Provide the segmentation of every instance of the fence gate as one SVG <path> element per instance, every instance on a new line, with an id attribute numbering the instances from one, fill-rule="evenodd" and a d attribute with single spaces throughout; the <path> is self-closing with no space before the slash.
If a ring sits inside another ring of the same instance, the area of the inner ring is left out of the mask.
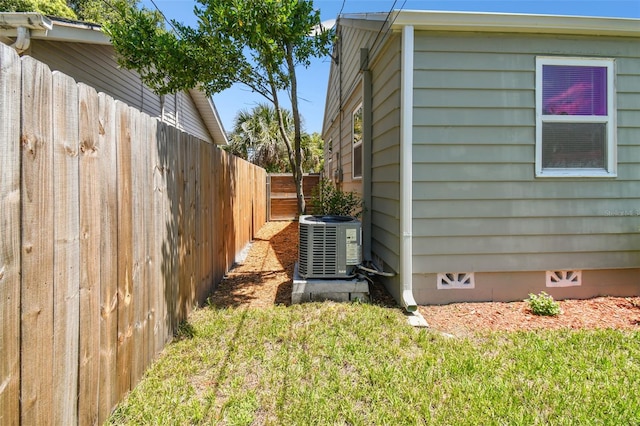
<path id="1" fill-rule="evenodd" d="M 275 221 L 280 220 L 294 220 L 297 216 L 297 200 L 294 179 L 292 173 L 284 173 L 280 174 L 269 174 L 267 178 L 268 214 L 269 220 Z M 305 200 L 308 207 L 311 199 L 312 191 L 318 186 L 320 178 L 320 174 L 305 174 L 303 177 L 303 192 L 305 196 Z"/>

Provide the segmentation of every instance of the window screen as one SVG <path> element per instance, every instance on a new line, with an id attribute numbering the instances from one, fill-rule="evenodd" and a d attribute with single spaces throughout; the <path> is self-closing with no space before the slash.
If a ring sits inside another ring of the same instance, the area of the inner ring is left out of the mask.
<path id="1" fill-rule="evenodd" d="M 606 158 L 606 125 L 598 123 L 543 123 L 543 141 L 542 164 L 543 168 L 605 168 Z"/>
<path id="2" fill-rule="evenodd" d="M 361 144 L 353 148 L 354 161 L 353 164 L 353 176 L 356 177 L 362 177 L 362 144 Z"/>

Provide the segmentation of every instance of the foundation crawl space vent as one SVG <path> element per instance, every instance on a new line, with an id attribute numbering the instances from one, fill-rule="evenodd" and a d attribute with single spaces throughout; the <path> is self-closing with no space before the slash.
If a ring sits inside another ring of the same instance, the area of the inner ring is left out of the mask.
<path id="1" fill-rule="evenodd" d="M 471 289 L 475 288 L 475 284 L 474 273 L 437 273 L 437 289 Z"/>
<path id="2" fill-rule="evenodd" d="M 581 271 L 577 271 L 546 271 L 546 287 L 559 287 L 580 286 L 582 283 L 582 278 Z"/>

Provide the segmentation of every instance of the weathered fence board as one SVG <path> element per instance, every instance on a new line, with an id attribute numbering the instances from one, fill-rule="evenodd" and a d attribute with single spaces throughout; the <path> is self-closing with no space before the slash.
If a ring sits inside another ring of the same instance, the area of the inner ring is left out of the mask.
<path id="1" fill-rule="evenodd" d="M 116 112 L 114 99 L 103 93 L 99 93 L 99 119 L 98 136 L 101 153 L 100 174 L 102 207 L 101 216 L 100 291 L 100 367 L 98 413 L 100 419 L 106 418 L 118 401 L 118 395 L 116 361 L 118 334 L 118 318 L 117 314 L 118 288 L 118 179 L 115 124 Z"/>
<path id="2" fill-rule="evenodd" d="M 147 226 L 149 230 L 147 237 L 147 246 L 149 261 L 149 282 L 154 283 L 149 290 L 149 319 L 148 323 L 149 333 L 148 347 L 147 352 L 148 362 L 150 362 L 156 357 L 156 344 L 158 341 L 158 333 L 160 332 L 159 323 L 161 312 L 159 305 L 160 282 L 161 284 L 159 261 L 160 256 L 157 248 L 159 247 L 157 223 L 156 218 L 160 216 L 153 213 L 162 211 L 162 206 L 158 204 L 161 194 L 158 193 L 158 187 L 160 184 L 158 165 L 158 150 L 160 143 L 158 139 L 157 121 L 147 121 L 146 136 L 146 144 L 149 151 L 147 157 L 147 166 L 149 169 L 149 190 L 148 197 L 149 209 Z"/>
<path id="3" fill-rule="evenodd" d="M 185 318 L 191 313 L 191 309 L 196 299 L 195 260 L 196 220 L 197 222 L 196 203 L 196 198 L 199 192 L 196 183 L 196 163 L 195 159 L 196 155 L 194 151 L 196 146 L 192 136 L 186 135 L 185 151 L 186 171 L 186 180 L 187 184 L 185 192 L 185 211 L 186 213 L 185 238 L 187 246 L 186 257 L 187 279 L 189 283 L 187 290 L 186 307 L 186 314 Z"/>
<path id="4" fill-rule="evenodd" d="M 122 398 L 131 388 L 131 364 L 133 321 L 132 290 L 133 280 L 133 244 L 132 183 L 132 162 L 131 153 L 132 135 L 130 125 L 129 108 L 126 104 L 116 101 L 116 135 L 118 202 L 118 281 L 117 285 L 118 301 L 118 336 L 116 362 L 117 376 L 118 399 Z"/>
<path id="5" fill-rule="evenodd" d="M 143 115 L 142 119 L 140 144 L 144 157 L 143 163 L 144 167 L 142 191 L 141 198 L 143 206 L 143 217 L 145 221 L 142 234 L 144 255 L 143 283 L 151 283 L 158 282 L 154 279 L 152 269 L 154 260 L 151 247 L 154 236 L 153 219 L 154 212 L 153 195 L 153 168 L 152 164 L 153 152 L 158 148 L 155 139 L 155 121 Z M 143 290 L 145 303 L 143 322 L 143 338 L 144 360 L 143 371 L 154 357 L 154 346 L 153 325 L 155 321 L 155 285 L 145 285 Z"/>
<path id="6" fill-rule="evenodd" d="M 10 47 L 0 46 L 0 320 L 0 424 L 102 424 L 119 400 L 134 387 L 148 366 L 197 304 L 203 304 L 217 282 L 225 275 L 244 246 L 265 222 L 266 178 L 264 171 L 211 145 L 172 128 L 59 73 L 30 58 L 19 59 Z"/>
<path id="7" fill-rule="evenodd" d="M 80 156 L 79 160 L 80 200 L 80 262 L 81 266 L 80 281 L 80 349 L 78 411 L 80 424 L 95 424 L 98 420 L 98 401 L 100 333 L 100 264 L 102 203 L 101 196 L 101 176 L 100 172 L 101 150 L 98 139 L 99 121 L 98 117 L 99 107 L 97 92 L 92 88 L 83 84 L 79 84 L 80 121 L 79 130 Z"/>
<path id="8" fill-rule="evenodd" d="M 167 319 L 167 341 L 177 331 L 179 303 L 179 277 L 178 273 L 179 251 L 178 225 L 179 209 L 177 181 L 178 177 L 178 144 L 169 142 L 177 140 L 178 130 L 174 128 L 163 125 L 166 135 L 167 142 L 164 151 L 160 151 L 160 157 L 165 169 L 167 192 L 166 207 L 164 219 L 167 235 L 162 247 L 163 274 L 166 299 Z"/>
<path id="9" fill-rule="evenodd" d="M 147 302 L 144 285 L 146 279 L 145 272 L 145 257 L 144 240 L 145 218 L 144 193 L 146 189 L 146 183 L 144 178 L 145 167 L 141 167 L 145 162 L 145 150 L 141 143 L 144 125 L 139 111 L 130 108 L 130 123 L 132 138 L 131 148 L 132 168 L 132 214 L 134 231 L 132 236 L 133 246 L 133 291 L 132 295 L 133 317 L 132 355 L 131 376 L 132 383 L 137 383 L 144 372 L 146 353 L 145 340 Z"/>
<path id="10" fill-rule="evenodd" d="M 156 123 L 155 130 L 155 141 L 157 145 L 152 154 L 153 180 L 154 190 L 153 195 L 154 213 L 153 220 L 154 238 L 152 249 L 154 259 L 153 276 L 153 282 L 159 283 L 155 286 L 155 315 L 153 352 L 154 356 L 160 352 L 165 345 L 168 323 L 166 302 L 170 299 L 166 292 L 167 284 L 164 273 L 165 269 L 163 253 L 164 243 L 169 237 L 166 224 L 167 214 L 170 209 L 167 196 L 168 187 L 167 182 L 168 177 L 167 168 L 162 159 L 162 154 L 166 154 L 167 140 L 166 128 L 160 123 Z"/>
<path id="11" fill-rule="evenodd" d="M 52 112 L 52 74 L 47 66 L 28 57 L 22 57 L 22 184 L 21 192 L 22 204 L 22 280 L 21 303 L 22 320 L 21 335 L 21 423 L 26 424 L 47 424 L 53 416 L 53 331 L 54 215 Z"/>
<path id="12" fill-rule="evenodd" d="M 53 97 L 54 101 L 53 116 L 54 166 L 54 195 L 56 201 L 54 207 L 54 307 L 53 386 L 54 394 L 53 424 L 75 425 L 77 421 L 78 379 L 78 337 L 80 330 L 80 308 L 79 299 L 80 277 L 79 273 L 80 261 L 80 248 L 79 243 L 80 225 L 79 210 L 76 206 L 79 198 L 78 155 L 79 151 L 78 132 L 79 121 L 78 106 L 78 87 L 73 79 L 61 73 L 53 72 Z"/>
<path id="13" fill-rule="evenodd" d="M 177 266 L 178 270 L 178 282 L 187 284 L 178 287 L 177 292 L 177 320 L 179 324 L 186 316 L 186 308 L 189 283 L 188 276 L 188 271 L 186 267 L 187 249 L 186 226 L 187 215 L 185 201 L 185 193 L 187 192 L 186 163 L 186 151 L 187 143 L 186 139 L 182 134 L 178 134 L 178 143 L 176 149 L 177 166 L 176 189 L 176 200 L 178 210 L 176 219 L 177 223 L 177 234 L 178 262 Z"/>
<path id="14" fill-rule="evenodd" d="M 19 404 L 20 392 L 20 275 L 21 259 L 20 234 L 21 228 L 20 205 L 20 115 L 21 93 L 21 61 L 13 49 L 0 49 L 0 236 L 0 312 L 0 424 L 7 425 L 19 424 L 20 418 Z"/>

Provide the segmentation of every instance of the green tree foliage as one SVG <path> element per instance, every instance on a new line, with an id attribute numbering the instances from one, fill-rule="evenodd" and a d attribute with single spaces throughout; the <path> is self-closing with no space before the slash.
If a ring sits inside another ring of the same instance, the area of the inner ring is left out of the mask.
<path id="1" fill-rule="evenodd" d="M 67 0 L 68 6 L 74 10 L 79 20 L 101 24 L 105 24 L 110 22 L 114 22 L 122 18 L 117 7 L 114 5 L 119 5 L 122 7 L 132 8 L 137 7 L 139 0 L 134 0 Z"/>
<path id="2" fill-rule="evenodd" d="M 318 173 L 322 171 L 324 167 L 324 142 L 319 133 L 314 132 L 310 135 L 305 133 L 302 137 L 302 142 L 301 142 L 303 158 L 303 172 Z"/>
<path id="3" fill-rule="evenodd" d="M 269 173 L 290 171 L 285 146 L 280 135 L 278 119 L 274 108 L 266 104 L 260 104 L 250 111 L 246 110 L 240 111 L 236 117 L 233 130 L 230 135 L 230 144 L 225 148 L 232 153 L 266 169 Z M 292 119 L 289 111 L 284 111 L 283 116 L 286 130 L 291 133 L 292 127 Z"/>
<path id="4" fill-rule="evenodd" d="M 311 202 L 313 206 L 313 215 L 328 215 L 351 216 L 358 217 L 362 214 L 363 202 L 359 195 L 352 191 L 346 192 L 337 187 L 330 180 L 322 178 L 319 183 L 312 193 Z"/>
<path id="5" fill-rule="evenodd" d="M 332 35 L 330 31 L 316 31 L 320 26 L 320 12 L 314 9 L 312 0 L 199 0 L 194 12 L 199 21 L 196 29 L 173 21 L 177 33 L 168 32 L 160 16 L 130 7 L 119 6 L 125 19 L 108 25 L 106 29 L 112 40 L 121 65 L 138 71 L 145 83 L 161 94 L 197 87 L 204 90 L 210 95 L 225 89 L 236 83 L 241 83 L 265 97 L 275 108 L 279 129 L 296 182 L 299 212 L 304 212 L 305 208 L 302 186 L 302 127 L 298 104 L 296 66 L 309 66 L 311 58 L 327 55 Z M 288 134 L 280 98 L 282 91 L 286 92 L 292 103 L 293 138 Z"/>
<path id="6" fill-rule="evenodd" d="M 288 156 L 285 144 L 280 133 L 278 117 L 275 108 L 268 104 L 260 104 L 251 110 L 243 110 L 239 112 L 234 121 L 234 127 L 229 136 L 230 144 L 223 148 L 236 155 L 264 168 L 270 173 L 283 172 L 291 172 L 291 165 L 288 160 Z M 303 172 L 318 172 L 322 170 L 323 160 L 322 156 L 323 144 L 320 135 L 316 133 L 309 135 L 303 132 L 301 145 L 303 162 Z M 294 133 L 293 119 L 290 111 L 283 108 L 282 113 L 284 125 L 287 133 L 292 137 Z"/>
<path id="7" fill-rule="evenodd" d="M 75 12 L 70 8 L 64 0 L 0 0 L 0 11 L 5 12 L 35 12 L 47 15 L 70 19 L 77 19 Z"/>
<path id="8" fill-rule="evenodd" d="M 57 0 L 0 0 L 0 11 L 7 12 L 34 12 L 56 17 L 91 22 L 101 24 L 117 21 L 122 18 L 116 4 L 121 8 L 126 7 L 132 8 L 137 6 L 138 0 Z"/>

